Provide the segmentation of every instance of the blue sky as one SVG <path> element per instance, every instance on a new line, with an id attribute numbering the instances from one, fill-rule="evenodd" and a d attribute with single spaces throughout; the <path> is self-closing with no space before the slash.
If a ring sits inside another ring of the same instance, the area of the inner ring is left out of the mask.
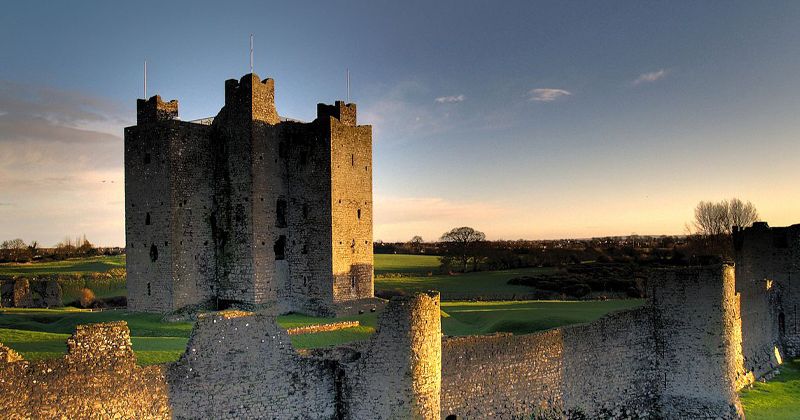
<path id="1" fill-rule="evenodd" d="M 430 241 L 454 226 L 469 225 L 485 232 L 489 238 L 552 238 L 631 234 L 682 234 L 697 201 L 739 197 L 753 202 L 772 226 L 800 222 L 800 199 L 797 170 L 800 165 L 800 3 L 794 2 L 337 2 L 226 2 L 225 6 L 209 2 L 6 2 L 0 29 L 0 238 L 20 237 L 50 245 L 67 235 L 85 233 L 98 244 L 124 244 L 122 145 L 122 127 L 133 124 L 135 99 L 142 96 L 142 61 L 148 59 L 150 93 L 178 99 L 183 120 L 215 115 L 223 102 L 223 81 L 249 72 L 248 34 L 255 33 L 255 71 L 276 80 L 276 103 L 282 116 L 313 120 L 316 102 L 330 102 L 345 97 L 345 69 L 351 68 L 351 98 L 359 105 L 359 123 L 374 125 L 375 240 L 406 240 L 417 234 Z"/>

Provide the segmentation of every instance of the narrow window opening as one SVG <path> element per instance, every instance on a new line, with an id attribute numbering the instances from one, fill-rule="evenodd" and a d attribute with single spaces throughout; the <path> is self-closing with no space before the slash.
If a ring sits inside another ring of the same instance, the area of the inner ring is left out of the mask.
<path id="1" fill-rule="evenodd" d="M 357 209 L 357 217 L 360 221 L 361 217 L 361 209 Z"/>
<path id="2" fill-rule="evenodd" d="M 282 234 L 275 243 L 274 246 L 275 260 L 284 260 L 285 258 L 286 237 Z"/>
<path id="3" fill-rule="evenodd" d="M 457 420 L 457 416 L 453 414 L 449 415 L 448 415 L 445 420 Z"/>
<path id="4" fill-rule="evenodd" d="M 354 154 L 351 154 L 351 166 L 354 166 L 355 164 Z"/>
<path id="5" fill-rule="evenodd" d="M 307 244 L 304 244 L 301 251 L 302 254 L 308 254 L 308 249 Z"/>
<path id="6" fill-rule="evenodd" d="M 149 212 L 147 213 L 146 214 L 145 224 L 147 225 L 150 225 L 151 223 L 151 216 Z"/>
<path id="7" fill-rule="evenodd" d="M 356 285 L 356 277 L 353 273 L 353 275 L 351 275 L 351 288 L 353 288 L 354 289 Z"/>
<path id="8" fill-rule="evenodd" d="M 287 225 L 287 219 L 286 215 L 287 209 L 287 204 L 286 200 L 278 199 L 276 206 L 276 226 L 280 228 L 285 228 Z"/>
<path id="9" fill-rule="evenodd" d="M 144 156 L 144 164 L 150 164 L 151 162 L 151 157 L 150 153 L 145 153 Z"/>
<path id="10" fill-rule="evenodd" d="M 149 282 L 147 282 L 147 295 L 150 296 L 151 294 L 151 283 Z"/>
<path id="11" fill-rule="evenodd" d="M 302 212 L 304 220 L 305 219 L 307 219 L 309 214 L 309 205 L 304 203 L 302 207 Z"/>
<path id="12" fill-rule="evenodd" d="M 150 251 L 150 253 L 149 251 L 151 261 L 153 262 L 157 261 L 158 257 L 158 252 L 157 247 L 155 244 L 151 244 Z"/>

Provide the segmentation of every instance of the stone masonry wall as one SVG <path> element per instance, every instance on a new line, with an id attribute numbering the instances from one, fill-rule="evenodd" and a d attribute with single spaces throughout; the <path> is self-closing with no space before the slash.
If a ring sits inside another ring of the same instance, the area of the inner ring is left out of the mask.
<path id="1" fill-rule="evenodd" d="M 736 391 L 747 382 L 741 351 L 741 324 L 739 320 L 739 301 L 734 289 L 733 269 L 730 265 L 699 268 L 665 270 L 654 273 L 650 286 L 652 300 L 640 308 L 612 313 L 592 323 L 570 326 L 522 336 L 501 335 L 448 338 L 443 341 L 441 417 L 455 415 L 459 418 L 509 418 L 534 414 L 563 415 L 611 418 L 740 418 L 742 414 Z"/>
<path id="2" fill-rule="evenodd" d="M 129 260 L 129 302 L 132 310 L 166 312 L 193 305 L 253 304 L 271 308 L 276 313 L 294 311 L 323 315 L 336 314 L 341 303 L 373 298 L 372 241 L 372 153 L 370 126 L 356 126 L 356 104 L 318 105 L 318 118 L 309 124 L 280 118 L 275 109 L 275 81 L 252 74 L 225 83 L 225 105 L 210 125 L 177 121 L 178 101 L 164 102 L 157 96 L 137 102 L 138 124 L 125 130 L 126 160 L 126 230 Z"/>
<path id="3" fill-rule="evenodd" d="M 342 395 L 346 419 L 433 419 L 438 417 L 440 411 L 441 371 L 441 313 L 438 291 L 425 294 L 393 298 L 381 315 L 376 333 L 363 347 L 357 360 L 343 367 L 345 378 L 344 391 Z"/>
<path id="4" fill-rule="evenodd" d="M 128 278 L 128 305 L 132 310 L 161 312 L 210 300 L 213 295 L 215 270 L 211 228 L 209 220 L 213 204 L 213 166 L 208 126 L 183 122 L 173 119 L 178 113 L 178 101 L 164 103 L 157 95 L 148 100 L 138 101 L 139 115 L 138 125 L 125 129 L 127 274 Z"/>
<path id="5" fill-rule="evenodd" d="M 330 117 L 331 181 L 331 196 L 333 243 L 333 293 L 335 302 L 372 297 L 374 293 L 373 278 L 373 254 L 372 231 L 373 227 L 372 182 L 372 126 L 357 126 L 355 104 L 346 104 L 338 101 L 335 106 L 341 119 Z"/>
<path id="6" fill-rule="evenodd" d="M 185 353 L 169 370 L 170 400 L 175 418 L 279 418 L 283 419 L 334 418 L 336 411 L 336 398 L 334 369 L 331 362 L 301 357 L 293 348 L 288 334 L 278 326 L 270 315 L 235 312 L 222 312 L 202 317 L 197 321 Z"/>
<path id="7" fill-rule="evenodd" d="M 78 326 L 76 332 L 68 341 L 68 354 L 58 359 L 33 362 L 26 361 L 0 344 L 0 416 L 4 418 L 33 419 L 63 418 L 80 419 L 84 418 L 159 419 L 171 418 L 163 366 L 138 367 L 132 351 L 128 329 L 124 322 L 110 323 Z"/>
<path id="8" fill-rule="evenodd" d="M 736 267 L 736 290 L 741 294 L 742 306 L 742 329 L 745 367 L 757 377 L 762 375 L 777 367 L 784 351 L 790 358 L 800 355 L 800 289 L 800 285 L 797 281 L 800 277 L 800 225 L 780 228 L 771 228 L 765 223 L 761 222 L 743 230 L 737 230 L 734 234 L 734 243 Z"/>
<path id="9" fill-rule="evenodd" d="M 668 418 L 679 417 L 703 418 L 720 416 L 727 418 L 735 418 L 743 414 L 736 391 L 749 382 L 744 366 L 741 344 L 742 330 L 739 306 L 739 297 L 735 291 L 734 267 L 730 265 L 719 266 L 654 270 L 649 279 L 648 294 L 654 309 L 654 316 L 656 347 L 652 350 L 658 362 L 654 380 L 659 386 L 659 403 L 662 415 Z"/>
<path id="10" fill-rule="evenodd" d="M 448 338 L 443 341 L 442 386 L 442 416 L 455 415 L 459 418 L 509 418 L 534 414 L 581 413 L 592 416 L 623 410 L 644 412 L 652 409 L 653 395 L 649 373 L 654 363 L 650 354 L 652 347 L 652 330 L 650 311 L 646 307 L 612 314 L 593 323 L 550 330 L 539 333 L 515 336 L 509 334 Z"/>

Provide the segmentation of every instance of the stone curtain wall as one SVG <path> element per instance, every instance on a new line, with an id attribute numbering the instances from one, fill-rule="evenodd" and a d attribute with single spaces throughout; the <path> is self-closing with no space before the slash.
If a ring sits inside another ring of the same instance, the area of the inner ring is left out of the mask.
<path id="1" fill-rule="evenodd" d="M 131 348 L 129 332 L 125 322 L 110 323 L 78 326 L 76 332 L 68 341 L 68 353 L 59 359 L 31 362 L 26 361 L 12 351 L 0 345 L 0 417 L 26 419 L 71 418 L 165 419 L 171 417 L 163 366 L 138 367 Z"/>
<path id="2" fill-rule="evenodd" d="M 540 333 L 518 336 L 507 334 L 445 338 L 442 343 L 441 418 L 456 414 L 458 419 L 487 418 L 508 418 L 515 415 L 525 415 L 552 408 L 559 412 L 563 406 L 560 389 L 562 382 L 562 353 L 563 349 L 562 330 L 556 329 Z"/>
<path id="3" fill-rule="evenodd" d="M 331 362 L 301 357 L 294 349 L 287 333 L 279 328 L 272 316 L 238 312 L 224 312 L 205 316 L 197 321 L 185 353 L 178 362 L 169 368 L 168 378 L 174 418 L 279 418 L 283 419 L 334 418 L 336 411 L 335 371 Z"/>
<path id="4" fill-rule="evenodd" d="M 644 417 L 658 413 L 653 403 L 656 392 L 653 379 L 653 369 L 657 361 L 653 351 L 654 342 L 651 308 L 643 307 L 610 314 L 592 323 L 562 328 L 563 348 L 563 358 L 561 390 L 566 411 L 602 417 L 621 416 Z"/>
<path id="5" fill-rule="evenodd" d="M 443 339 L 441 416 L 455 415 L 459 418 L 509 418 L 534 414 L 620 418 L 652 416 L 670 418 L 739 418 L 742 414 L 736 391 L 747 382 L 741 351 L 741 324 L 739 320 L 739 301 L 734 289 L 733 268 L 729 266 L 674 269 L 655 272 L 650 285 L 652 299 L 644 307 L 612 313 L 592 323 L 566 327 L 523 336 L 498 335 Z"/>
<path id="6" fill-rule="evenodd" d="M 653 395 L 651 371 L 654 363 L 651 351 L 653 347 L 651 313 L 647 307 L 611 314 L 593 323 L 516 336 L 508 334 L 451 338 L 443 339 L 442 386 L 442 417 L 455 414 L 459 418 L 508 418 L 532 414 L 553 415 L 567 413 L 574 415 L 582 414 L 594 416 L 617 412 L 644 412 L 652 409 Z"/>

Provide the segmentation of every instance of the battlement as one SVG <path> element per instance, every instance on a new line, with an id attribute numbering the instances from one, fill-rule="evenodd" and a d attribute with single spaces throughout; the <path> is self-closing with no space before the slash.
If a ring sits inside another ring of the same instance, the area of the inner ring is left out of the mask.
<path id="1" fill-rule="evenodd" d="M 280 118 L 276 110 L 274 97 L 275 93 L 274 80 L 270 78 L 262 79 L 256 74 L 252 73 L 244 76 L 239 80 L 233 79 L 226 80 L 225 85 L 225 107 L 236 114 L 243 115 L 249 115 L 252 119 L 269 123 L 274 125 L 280 123 Z"/>
<path id="2" fill-rule="evenodd" d="M 750 227 L 744 228 L 734 227 L 733 234 L 734 247 L 736 251 L 740 251 L 746 246 L 754 246 L 759 248 L 787 249 L 792 247 L 796 247 L 800 248 L 800 224 L 784 227 L 770 227 L 767 222 L 756 222 Z"/>
<path id="3" fill-rule="evenodd" d="M 164 102 L 159 95 L 155 95 L 146 100 L 142 99 L 137 99 L 137 125 L 160 121 L 176 119 L 178 118 L 178 100 L 172 100 L 168 102 Z"/>
<path id="4" fill-rule="evenodd" d="M 353 126 L 357 125 L 357 112 L 355 103 L 346 103 L 343 101 L 336 101 L 334 105 L 330 105 L 322 103 L 317 104 L 317 118 L 322 119 L 330 117 L 336 118 L 342 123 L 346 125 Z"/>

